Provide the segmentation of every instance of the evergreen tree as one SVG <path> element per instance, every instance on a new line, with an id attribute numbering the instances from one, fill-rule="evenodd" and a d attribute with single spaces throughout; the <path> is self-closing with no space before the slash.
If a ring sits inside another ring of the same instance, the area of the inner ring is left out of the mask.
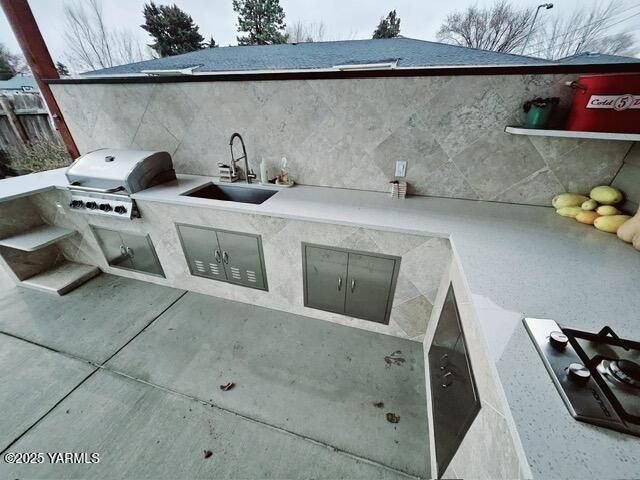
<path id="1" fill-rule="evenodd" d="M 56 62 L 56 68 L 60 77 L 69 76 L 70 74 L 68 69 L 67 66 L 60 62 Z"/>
<path id="2" fill-rule="evenodd" d="M 283 10 L 279 3 L 279 0 L 233 0 L 233 9 L 238 15 L 238 32 L 247 32 L 246 36 L 237 37 L 238 45 L 255 45 L 278 44 L 287 43 L 287 36 L 284 32 L 286 25 L 284 21 L 285 15 Z"/>
<path id="3" fill-rule="evenodd" d="M 155 42 L 149 46 L 162 57 L 186 53 L 201 49 L 204 39 L 199 32 L 199 28 L 193 21 L 192 17 L 183 11 L 176 5 L 155 5 L 152 1 L 144 6 L 143 12 L 145 19 L 145 24 L 140 26 L 154 38 Z"/>
<path id="4" fill-rule="evenodd" d="M 395 9 L 388 14 L 386 18 L 381 18 L 380 22 L 376 28 L 374 32 L 372 37 L 373 39 L 388 38 L 393 38 L 399 36 L 400 32 L 400 19 L 397 15 Z"/>
<path id="5" fill-rule="evenodd" d="M 18 73 L 21 69 L 21 61 L 19 56 L 12 53 L 6 48 L 4 44 L 0 43 L 0 80 L 6 80 L 11 78 Z"/>
<path id="6" fill-rule="evenodd" d="M 0 80 L 6 80 L 11 78 L 15 75 L 15 71 L 7 59 L 2 55 L 0 55 Z"/>
<path id="7" fill-rule="evenodd" d="M 211 36 L 208 42 L 205 42 L 203 49 L 204 48 L 215 48 L 219 47 L 219 46 L 216 42 L 212 36 Z"/>

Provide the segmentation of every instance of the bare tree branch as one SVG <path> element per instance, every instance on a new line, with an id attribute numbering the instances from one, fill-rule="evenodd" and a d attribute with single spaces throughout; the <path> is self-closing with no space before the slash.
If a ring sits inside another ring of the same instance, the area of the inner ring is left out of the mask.
<path id="1" fill-rule="evenodd" d="M 67 60 L 77 70 L 93 70 L 140 61 L 151 58 L 148 51 L 144 50 L 132 31 L 124 29 L 109 29 L 104 20 L 101 0 L 86 0 L 82 2 L 75 0 L 65 6 L 66 27 L 64 35 L 67 49 Z"/>
<path id="2" fill-rule="evenodd" d="M 590 10 L 576 9 L 570 16 L 558 17 L 551 21 L 541 24 L 534 37 L 536 41 L 529 45 L 528 54 L 551 59 L 557 59 L 588 51 L 593 52 L 613 54 L 634 54 L 637 50 L 637 44 L 633 33 L 627 30 L 615 32 L 614 28 L 625 18 L 620 14 L 624 12 L 625 4 L 615 0 L 611 0 L 605 4 L 601 2 L 595 4 Z"/>
<path id="3" fill-rule="evenodd" d="M 325 36 L 326 26 L 323 21 L 307 23 L 298 20 L 293 24 L 289 24 L 286 29 L 286 33 L 288 36 L 288 43 L 314 42 L 323 41 Z"/>
<path id="4" fill-rule="evenodd" d="M 514 7 L 505 0 L 499 0 L 490 8 L 480 8 L 474 5 L 463 12 L 455 12 L 447 16 L 437 34 L 437 38 L 441 41 L 456 45 L 502 52 L 512 52 L 522 45 L 528 33 L 535 12 L 534 8 L 520 8 Z"/>

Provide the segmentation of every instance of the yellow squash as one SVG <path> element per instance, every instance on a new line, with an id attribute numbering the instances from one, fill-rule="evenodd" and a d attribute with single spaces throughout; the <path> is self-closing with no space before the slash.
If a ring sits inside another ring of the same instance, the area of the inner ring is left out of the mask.
<path id="1" fill-rule="evenodd" d="M 622 201 L 623 197 L 622 193 L 617 189 L 613 187 L 604 185 L 602 186 L 598 186 L 592 189 L 590 193 L 590 197 L 594 200 L 602 204 L 609 205 L 617 204 Z"/>
<path id="2" fill-rule="evenodd" d="M 590 199 L 583 195 L 572 193 L 564 193 L 555 196 L 552 200 L 552 204 L 554 208 L 558 209 L 566 207 L 570 207 L 579 206 L 586 201 Z"/>
<path id="3" fill-rule="evenodd" d="M 584 211 L 578 206 L 568 206 L 570 207 L 565 207 L 557 209 L 557 214 L 558 214 L 565 217 L 576 218 L 577 215 Z"/>
<path id="4" fill-rule="evenodd" d="M 599 230 L 610 233 L 616 233 L 621 226 L 632 217 L 628 215 L 610 215 L 606 216 L 602 216 L 594 220 L 594 226 Z"/>

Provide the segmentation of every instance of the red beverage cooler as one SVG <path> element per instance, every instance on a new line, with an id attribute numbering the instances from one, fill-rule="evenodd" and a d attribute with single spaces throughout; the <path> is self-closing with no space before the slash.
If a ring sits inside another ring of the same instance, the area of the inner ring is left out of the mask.
<path id="1" fill-rule="evenodd" d="M 640 133 L 640 74 L 607 74 L 582 76 L 578 79 L 570 113 L 566 125 L 566 130 L 626 133 Z"/>

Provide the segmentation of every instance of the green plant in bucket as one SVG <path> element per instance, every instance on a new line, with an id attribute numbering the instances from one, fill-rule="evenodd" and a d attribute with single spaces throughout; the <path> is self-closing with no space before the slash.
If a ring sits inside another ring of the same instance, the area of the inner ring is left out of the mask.
<path id="1" fill-rule="evenodd" d="M 554 97 L 544 98 L 538 97 L 523 104 L 523 109 L 527 116 L 524 124 L 524 128 L 544 128 L 549 120 L 553 107 L 559 103 L 559 97 Z"/>

